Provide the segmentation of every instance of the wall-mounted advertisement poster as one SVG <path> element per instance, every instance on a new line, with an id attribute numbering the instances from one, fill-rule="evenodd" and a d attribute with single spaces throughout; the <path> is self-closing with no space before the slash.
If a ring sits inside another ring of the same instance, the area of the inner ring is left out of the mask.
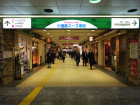
<path id="1" fill-rule="evenodd" d="M 137 77 L 137 60 L 131 60 L 130 63 L 130 75 L 134 77 Z"/>
<path id="2" fill-rule="evenodd" d="M 130 40 L 130 58 L 137 59 L 138 59 L 138 39 L 134 39 Z"/>

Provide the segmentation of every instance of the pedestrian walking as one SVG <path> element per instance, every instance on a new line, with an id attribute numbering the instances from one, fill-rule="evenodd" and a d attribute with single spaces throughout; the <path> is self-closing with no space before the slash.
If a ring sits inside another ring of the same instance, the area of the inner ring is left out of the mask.
<path id="1" fill-rule="evenodd" d="M 47 58 L 48 68 L 51 68 L 51 51 L 50 48 L 47 54 Z"/>
<path id="2" fill-rule="evenodd" d="M 77 49 L 76 56 L 76 62 L 77 66 L 79 66 L 80 58 L 80 54 L 78 50 Z"/>
<path id="3" fill-rule="evenodd" d="M 88 56 L 86 51 L 85 49 L 82 53 L 83 65 L 84 67 L 84 63 L 86 67 L 87 66 Z"/>
<path id="4" fill-rule="evenodd" d="M 94 55 L 91 49 L 90 48 L 88 56 L 90 64 L 90 68 L 92 69 L 92 67 L 95 61 Z"/>
<path id="5" fill-rule="evenodd" d="M 64 63 L 66 55 L 66 53 L 64 51 L 62 55 L 63 63 Z"/>

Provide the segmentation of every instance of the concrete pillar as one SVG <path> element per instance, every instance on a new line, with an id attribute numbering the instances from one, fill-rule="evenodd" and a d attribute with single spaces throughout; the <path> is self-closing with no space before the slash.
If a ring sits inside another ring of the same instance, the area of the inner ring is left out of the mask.
<path id="1" fill-rule="evenodd" d="M 104 41 L 102 40 L 98 40 L 98 65 L 100 66 L 104 66 Z"/>
<path id="2" fill-rule="evenodd" d="M 30 67 L 29 67 L 32 72 L 32 37 L 30 35 L 29 40 L 29 47 L 30 49 L 29 54 L 30 52 L 29 57 L 30 55 L 29 61 Z"/>

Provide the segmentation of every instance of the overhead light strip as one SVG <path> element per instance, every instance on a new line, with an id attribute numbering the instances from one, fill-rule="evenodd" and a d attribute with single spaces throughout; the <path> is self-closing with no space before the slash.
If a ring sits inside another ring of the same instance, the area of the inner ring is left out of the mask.
<path id="1" fill-rule="evenodd" d="M 17 18 L 15 17 L 20 18 L 28 18 L 26 17 L 31 18 L 44 18 L 57 17 L 55 18 L 60 17 L 69 17 L 67 18 L 72 17 L 78 17 L 87 18 L 90 17 L 88 18 L 102 17 L 113 17 L 111 18 L 115 17 L 113 18 L 118 17 L 124 17 L 122 18 L 127 17 L 132 17 L 130 18 L 134 17 L 139 18 L 140 16 L 140 15 L 73 15 L 75 16 L 69 15 L 54 15 L 56 16 L 52 15 L 46 15 L 48 16 L 44 15 L 0 15 L 1 18 L 5 18 L 8 17 L 11 18 L 11 17 L 15 18 L 13 17 Z"/>

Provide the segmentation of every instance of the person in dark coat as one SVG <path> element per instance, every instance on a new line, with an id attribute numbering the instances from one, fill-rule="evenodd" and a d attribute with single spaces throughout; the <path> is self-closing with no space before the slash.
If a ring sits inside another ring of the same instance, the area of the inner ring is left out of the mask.
<path id="1" fill-rule="evenodd" d="M 77 49 L 76 56 L 76 62 L 77 66 L 79 66 L 80 58 L 80 53 Z"/>
<path id="2" fill-rule="evenodd" d="M 64 63 L 66 55 L 66 53 L 64 51 L 62 55 L 63 63 Z"/>
<path id="3" fill-rule="evenodd" d="M 71 59 L 73 59 L 73 50 L 71 53 Z"/>
<path id="4" fill-rule="evenodd" d="M 86 67 L 87 65 L 88 56 L 86 50 L 82 52 L 83 65 L 84 67 L 84 63 Z"/>
<path id="5" fill-rule="evenodd" d="M 60 60 L 62 55 L 60 54 L 63 52 L 59 51 L 58 53 L 59 59 Z"/>
<path id="6" fill-rule="evenodd" d="M 47 58 L 48 68 L 51 68 L 51 50 L 49 50 L 49 52 L 47 54 Z"/>
<path id="7" fill-rule="evenodd" d="M 91 50 L 90 48 L 88 56 L 90 64 L 90 68 L 92 69 L 92 67 L 95 61 L 94 55 L 92 51 Z"/>
<path id="8" fill-rule="evenodd" d="M 53 49 L 51 54 L 52 64 L 54 64 L 55 59 L 56 55 Z"/>

